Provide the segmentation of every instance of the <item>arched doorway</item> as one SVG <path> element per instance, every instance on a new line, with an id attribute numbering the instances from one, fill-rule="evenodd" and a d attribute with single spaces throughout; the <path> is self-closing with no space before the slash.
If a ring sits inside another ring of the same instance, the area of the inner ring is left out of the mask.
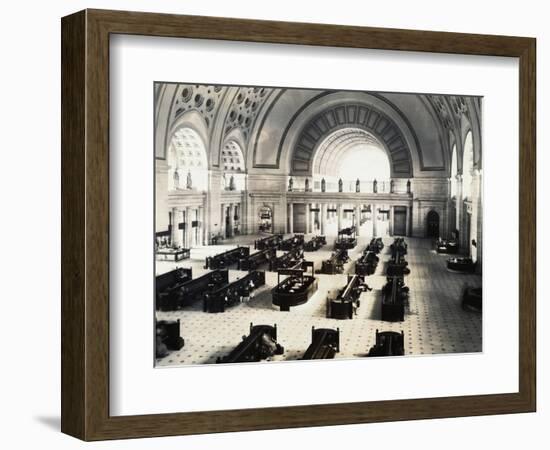
<path id="1" fill-rule="evenodd" d="M 267 232 L 271 233 L 273 229 L 273 214 L 272 209 L 268 206 L 265 205 L 260 208 L 259 213 L 259 232 Z"/>
<path id="2" fill-rule="evenodd" d="M 427 237 L 431 237 L 435 238 L 439 237 L 439 231 L 440 219 L 439 215 L 436 211 L 432 210 L 428 212 L 427 219 Z"/>

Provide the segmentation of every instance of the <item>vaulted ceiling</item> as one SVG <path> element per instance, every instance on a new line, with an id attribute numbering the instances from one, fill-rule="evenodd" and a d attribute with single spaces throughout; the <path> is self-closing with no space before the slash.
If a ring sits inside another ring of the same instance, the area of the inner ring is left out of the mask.
<path id="1" fill-rule="evenodd" d="M 455 143 L 460 154 L 465 134 L 470 130 L 474 133 L 475 165 L 481 167 L 481 99 L 477 97 L 438 95 L 434 94 L 406 94 L 230 86 L 196 85 L 177 83 L 159 83 L 155 88 L 155 110 L 156 156 L 163 159 L 173 133 L 184 126 L 194 129 L 204 141 L 208 152 L 210 167 L 225 168 L 221 153 L 229 141 L 235 142 L 242 151 L 247 172 L 260 169 L 276 172 L 307 174 L 313 170 L 313 155 L 326 137 L 341 128 L 350 127 L 365 131 L 383 145 L 390 157 L 393 175 L 405 177 L 416 176 L 434 177 L 449 176 L 452 148 Z"/>

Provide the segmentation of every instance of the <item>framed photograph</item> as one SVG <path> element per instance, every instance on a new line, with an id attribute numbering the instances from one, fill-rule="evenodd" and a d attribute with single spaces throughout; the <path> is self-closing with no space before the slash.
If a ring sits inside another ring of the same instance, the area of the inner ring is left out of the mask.
<path id="1" fill-rule="evenodd" d="M 87 10 L 62 18 L 62 431 L 85 440 L 96 440 L 330 425 L 536 411 L 536 240 L 535 39 L 528 38 L 95 10 Z"/>

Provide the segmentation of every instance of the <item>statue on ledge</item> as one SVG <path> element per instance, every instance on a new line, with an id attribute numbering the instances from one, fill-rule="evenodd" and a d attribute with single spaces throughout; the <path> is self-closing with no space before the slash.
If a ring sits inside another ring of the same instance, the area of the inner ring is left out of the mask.
<path id="1" fill-rule="evenodd" d="M 289 178 L 288 187 L 288 191 L 291 192 L 293 188 L 293 181 L 292 177 Z"/>
<path id="2" fill-rule="evenodd" d="M 191 188 L 192 190 L 192 180 L 190 171 L 188 171 L 187 177 L 186 188 L 190 190 Z"/>
<path id="3" fill-rule="evenodd" d="M 339 192 L 343 192 L 343 182 L 341 178 L 340 178 L 338 182 L 338 186 Z"/>
<path id="4" fill-rule="evenodd" d="M 229 181 L 229 189 L 230 191 L 234 191 L 236 189 L 234 177 L 232 174 Z"/>
<path id="5" fill-rule="evenodd" d="M 392 178 L 390 181 L 390 193 L 394 193 L 394 181 Z"/>
<path id="6" fill-rule="evenodd" d="M 377 181 L 378 180 L 374 179 L 373 184 L 373 193 L 377 193 Z"/>
<path id="7" fill-rule="evenodd" d="M 178 169 L 176 168 L 173 175 L 173 179 L 174 189 L 179 189 L 180 186 L 179 183 L 180 182 L 179 177 Z"/>
<path id="8" fill-rule="evenodd" d="M 407 194 L 411 194 L 411 183 L 410 178 L 407 182 Z"/>
<path id="9" fill-rule="evenodd" d="M 326 190 L 326 182 L 324 178 L 322 178 L 321 183 L 321 192 L 325 192 Z"/>
<path id="10" fill-rule="evenodd" d="M 356 193 L 359 193 L 360 191 L 360 181 L 358 178 L 356 181 Z"/>
<path id="11" fill-rule="evenodd" d="M 307 177 L 305 180 L 305 192 L 309 192 L 309 180 Z"/>

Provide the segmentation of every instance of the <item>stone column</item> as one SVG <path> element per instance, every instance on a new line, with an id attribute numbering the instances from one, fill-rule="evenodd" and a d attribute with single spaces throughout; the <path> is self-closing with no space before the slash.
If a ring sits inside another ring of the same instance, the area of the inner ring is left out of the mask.
<path id="1" fill-rule="evenodd" d="M 226 210 L 225 205 L 226 204 L 222 203 L 220 205 L 221 210 L 220 219 L 220 223 L 219 223 L 221 235 L 224 237 L 226 236 L 225 219 L 225 214 Z"/>
<path id="2" fill-rule="evenodd" d="M 463 211 L 463 200 L 462 196 L 463 188 L 463 184 L 462 175 L 458 174 L 456 176 L 457 183 L 456 196 L 455 202 L 456 200 L 456 216 L 455 229 L 461 231 L 461 223 Z"/>
<path id="3" fill-rule="evenodd" d="M 394 205 L 390 205 L 389 224 L 389 235 L 392 236 L 394 235 Z"/>
<path id="4" fill-rule="evenodd" d="M 406 236 L 410 236 L 411 235 L 410 231 L 411 217 L 411 208 L 410 206 L 406 206 Z"/>
<path id="5" fill-rule="evenodd" d="M 191 207 L 186 207 L 185 214 L 185 247 L 187 248 L 191 248 L 192 244 L 192 226 L 191 211 Z"/>
<path id="6" fill-rule="evenodd" d="M 271 232 L 275 233 L 279 232 L 277 230 L 277 225 L 275 220 L 276 216 L 276 205 L 273 201 L 273 203 L 271 203 L 271 210 L 272 214 L 271 223 L 272 229 L 271 227 Z M 284 231 L 284 227 L 283 230 L 282 228 L 280 232 L 282 232 Z M 281 214 L 282 212 L 282 207 L 281 209 Z M 284 222 L 281 224 L 284 225 Z"/>
<path id="7" fill-rule="evenodd" d="M 205 232 L 205 208 L 201 205 L 198 210 L 198 214 L 199 226 L 200 226 L 199 231 L 198 238 L 199 236 L 198 243 L 200 245 L 206 245 Z"/>
<path id="8" fill-rule="evenodd" d="M 376 204 L 372 204 L 371 207 L 371 213 L 373 225 L 373 237 L 377 237 L 377 217 Z"/>
<path id="9" fill-rule="evenodd" d="M 356 234 L 358 238 L 360 236 L 361 218 L 361 205 L 356 205 L 355 208 L 355 218 Z"/>
<path id="10" fill-rule="evenodd" d="M 311 233 L 310 228 L 310 213 L 311 215 L 310 209 L 310 205 L 311 204 L 307 203 L 305 205 L 305 233 L 307 234 Z"/>
<path id="11" fill-rule="evenodd" d="M 171 227 L 172 225 L 171 232 L 171 241 L 173 246 L 180 246 L 181 244 L 180 233 L 181 233 L 178 226 L 179 224 L 179 212 L 177 208 L 172 208 L 171 221 Z"/>
<path id="12" fill-rule="evenodd" d="M 320 231 L 321 235 L 325 235 L 326 223 L 326 204 L 322 203 L 320 205 Z"/>
<path id="13" fill-rule="evenodd" d="M 288 233 L 293 233 L 293 203 L 288 203 Z"/>
<path id="14" fill-rule="evenodd" d="M 232 202 L 229 206 L 229 236 L 232 237 L 233 237 L 234 223 L 234 212 L 235 212 L 233 203 Z"/>

